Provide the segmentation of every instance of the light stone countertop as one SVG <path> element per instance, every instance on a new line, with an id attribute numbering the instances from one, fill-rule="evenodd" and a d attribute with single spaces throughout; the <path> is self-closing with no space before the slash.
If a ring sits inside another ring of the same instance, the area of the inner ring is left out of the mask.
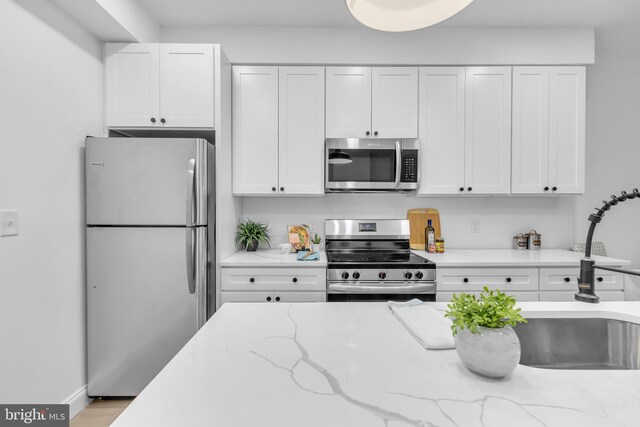
<path id="1" fill-rule="evenodd" d="M 552 426 L 637 426 L 640 419 L 640 370 L 555 370 L 518 366 L 512 374 L 502 380 L 488 379 L 472 373 L 465 368 L 454 350 L 426 351 L 390 312 L 385 303 L 293 303 L 287 304 L 229 303 L 224 305 L 132 403 L 114 423 L 116 427 L 142 426 L 318 427 L 483 426 L 497 427 Z M 640 302 L 605 302 L 601 304 L 533 302 L 519 304 L 527 317 L 608 317 L 640 323 Z M 431 303 L 439 308 L 445 304 Z"/>
<path id="2" fill-rule="evenodd" d="M 585 254 L 561 249 L 543 249 L 535 251 L 530 250 L 498 249 L 451 249 L 442 254 L 432 254 L 419 250 L 412 250 L 415 254 L 428 259 L 436 263 L 437 268 L 460 267 L 578 267 Z M 630 261 L 606 257 L 592 256 L 597 265 L 610 266 L 630 266 Z"/>
<path id="3" fill-rule="evenodd" d="M 327 259 L 324 251 L 320 251 L 320 256 L 318 261 L 296 261 L 297 253 L 288 254 L 284 254 L 279 250 L 259 250 L 254 252 L 240 251 L 233 254 L 221 260 L 221 267 L 294 267 L 317 268 L 326 268 L 327 264 Z"/>

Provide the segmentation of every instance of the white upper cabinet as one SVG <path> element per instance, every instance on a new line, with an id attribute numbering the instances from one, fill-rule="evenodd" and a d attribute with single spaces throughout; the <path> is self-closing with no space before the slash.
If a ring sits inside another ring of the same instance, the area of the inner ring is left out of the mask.
<path id="1" fill-rule="evenodd" d="M 578 194 L 584 192 L 585 136 L 585 67 L 555 67 L 540 66 L 542 67 L 514 67 L 512 190 L 513 194 Z"/>
<path id="2" fill-rule="evenodd" d="M 159 44 L 139 44 L 105 44 L 106 84 L 106 121 L 107 127 L 116 126 L 156 126 L 160 124 L 159 109 Z"/>
<path id="3" fill-rule="evenodd" d="M 549 67 L 513 67 L 513 107 L 512 130 L 512 194 L 540 194 L 550 191 L 549 182 Z"/>
<path id="4" fill-rule="evenodd" d="M 468 67 L 466 71 L 466 106 L 465 129 L 465 179 L 466 191 L 471 194 L 509 194 L 511 177 L 510 169 L 511 163 L 511 67 Z"/>
<path id="5" fill-rule="evenodd" d="M 421 143 L 420 176 L 419 194 L 457 194 L 464 190 L 465 182 L 465 170 L 464 166 L 465 154 L 464 134 L 465 120 L 465 69 L 461 67 L 450 68 L 442 67 L 422 67 L 420 71 L 419 79 L 420 83 L 419 96 L 419 136 Z"/>
<path id="6" fill-rule="evenodd" d="M 418 132 L 418 68 L 412 67 L 381 67 L 372 69 L 372 95 L 371 118 L 371 130 L 374 137 L 387 138 L 417 138 Z"/>
<path id="7" fill-rule="evenodd" d="M 585 85 L 585 66 L 563 67 L 550 67 L 549 146 L 549 181 L 552 192 L 560 194 L 578 194 L 585 192 Z"/>
<path id="8" fill-rule="evenodd" d="M 275 194 L 278 190 L 278 67 L 270 66 L 234 66 L 233 71 L 233 105 L 232 109 L 233 125 L 233 194 L 257 195 L 264 194 Z"/>
<path id="9" fill-rule="evenodd" d="M 323 67 L 279 67 L 279 193 L 301 195 L 324 194 L 324 148 L 325 110 L 324 106 L 325 88 L 325 75 Z"/>
<path id="10" fill-rule="evenodd" d="M 323 67 L 233 66 L 233 193 L 237 195 L 324 195 L 324 148 L 325 76 Z"/>
<path id="11" fill-rule="evenodd" d="M 105 51 L 106 77 L 106 127 L 185 127 L 208 128 L 214 127 L 214 55 L 213 45 L 205 44 L 106 44 Z"/>
<path id="12" fill-rule="evenodd" d="M 371 136 L 371 67 L 326 67 L 326 138 L 364 138 Z"/>
<path id="13" fill-rule="evenodd" d="M 160 118 L 165 120 L 164 126 L 173 127 L 197 127 L 208 128 L 214 126 L 214 54 L 213 45 L 205 44 L 160 44 Z"/>
<path id="14" fill-rule="evenodd" d="M 326 138 L 365 138 L 370 137 L 393 138 L 416 138 L 418 131 L 417 126 L 418 110 L 418 69 L 414 67 L 326 67 Z"/>

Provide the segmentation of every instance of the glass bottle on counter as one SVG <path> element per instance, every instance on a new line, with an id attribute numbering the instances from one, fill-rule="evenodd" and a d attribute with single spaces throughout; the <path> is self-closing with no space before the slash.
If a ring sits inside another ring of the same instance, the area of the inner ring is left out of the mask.
<path id="1" fill-rule="evenodd" d="M 425 230 L 425 237 L 426 249 L 428 253 L 436 253 L 435 232 L 435 230 L 432 224 L 432 219 L 428 219 L 428 224 Z"/>

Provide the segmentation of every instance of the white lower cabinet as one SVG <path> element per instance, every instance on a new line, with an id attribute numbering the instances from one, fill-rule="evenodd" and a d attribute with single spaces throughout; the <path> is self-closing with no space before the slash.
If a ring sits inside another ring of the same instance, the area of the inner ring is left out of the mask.
<path id="1" fill-rule="evenodd" d="M 578 290 L 578 284 L 579 268 L 540 268 L 540 301 L 574 301 L 574 295 Z M 595 274 L 596 295 L 598 295 L 602 301 L 620 301 L 624 300 L 624 276 L 618 273 L 601 270 L 596 270 Z"/>
<path id="2" fill-rule="evenodd" d="M 450 301 L 454 293 L 466 292 L 470 294 L 479 295 L 485 285 L 490 289 L 498 289 L 507 294 L 515 297 L 519 301 L 574 301 L 574 295 L 578 290 L 579 267 L 573 268 L 561 267 L 519 268 L 437 268 L 437 301 L 446 302 Z M 618 273 L 601 270 L 596 270 L 596 293 L 602 301 L 624 301 L 624 276 Z"/>
<path id="3" fill-rule="evenodd" d="M 539 301 L 539 296 L 537 291 L 533 292 L 518 292 L 504 291 L 507 295 L 515 297 L 518 302 L 524 302 Z M 452 299 L 454 294 L 459 294 L 462 292 L 437 292 L 436 299 L 437 302 L 448 302 Z M 465 292 L 473 295 L 479 296 L 481 292 Z"/>
<path id="4" fill-rule="evenodd" d="M 459 269 L 455 268 L 441 268 L 436 270 L 437 284 L 438 291 L 452 291 L 457 292 L 480 291 L 486 286 L 490 289 L 499 289 L 504 292 L 538 291 L 538 268 L 463 268 Z"/>
<path id="5" fill-rule="evenodd" d="M 320 302 L 326 301 L 326 270 L 317 268 L 250 268 L 229 267 L 222 268 L 221 281 L 221 304 L 228 302 Z"/>

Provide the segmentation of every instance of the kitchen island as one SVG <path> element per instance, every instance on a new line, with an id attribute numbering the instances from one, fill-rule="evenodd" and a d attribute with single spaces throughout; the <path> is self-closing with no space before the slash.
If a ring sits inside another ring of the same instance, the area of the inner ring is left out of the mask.
<path id="1" fill-rule="evenodd" d="M 553 370 L 518 366 L 514 373 L 502 380 L 488 379 L 472 373 L 465 368 L 454 350 L 425 350 L 393 316 L 385 303 L 229 303 L 224 305 L 117 419 L 113 426 L 293 426 L 478 426 L 591 426 L 636 425 L 640 415 L 640 370 L 601 371 Z M 640 323 L 640 302 L 617 302 L 597 304 L 536 302 L 520 304 L 527 317 L 604 317 Z M 443 303 L 430 303 L 443 308 Z"/>

